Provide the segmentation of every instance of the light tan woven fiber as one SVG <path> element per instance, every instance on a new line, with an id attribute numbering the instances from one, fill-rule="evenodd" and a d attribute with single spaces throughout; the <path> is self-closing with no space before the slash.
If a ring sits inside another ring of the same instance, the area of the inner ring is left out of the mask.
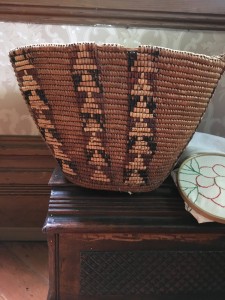
<path id="1" fill-rule="evenodd" d="M 225 69 L 225 59 L 223 55 L 214 57 L 152 46 L 143 46 L 131 49 L 116 45 L 100 45 L 89 43 L 80 43 L 67 45 L 35 45 L 12 50 L 9 55 L 16 75 L 21 92 L 42 135 L 62 169 L 67 178 L 75 184 L 89 188 L 119 191 L 142 192 L 155 189 L 165 180 L 180 155 L 195 131 L 206 109 L 219 80 Z"/>

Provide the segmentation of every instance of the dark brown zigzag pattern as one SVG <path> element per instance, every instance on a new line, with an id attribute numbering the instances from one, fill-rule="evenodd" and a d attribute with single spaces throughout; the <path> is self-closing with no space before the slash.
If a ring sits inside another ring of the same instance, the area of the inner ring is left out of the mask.
<path id="1" fill-rule="evenodd" d="M 11 56 L 11 60 L 16 72 L 21 91 L 26 101 L 29 106 L 30 111 L 42 135 L 48 144 L 57 160 L 65 173 L 75 176 L 77 175 L 76 167 L 76 163 L 67 156 L 63 150 L 63 146 L 61 142 L 60 136 L 54 124 L 49 116 L 51 113 L 51 108 L 49 104 L 46 96 L 44 90 L 42 90 L 38 82 L 35 66 L 32 63 L 32 55 L 28 49 L 26 50 L 19 49 L 15 50 Z"/>
<path id="2" fill-rule="evenodd" d="M 130 119 L 128 143 L 127 149 L 128 153 L 128 162 L 125 167 L 124 174 L 124 183 L 130 185 L 145 185 L 149 184 L 148 167 L 153 156 L 156 150 L 156 144 L 155 140 L 156 126 L 155 122 L 156 118 L 155 110 L 156 106 L 155 95 L 157 75 L 157 70 L 156 65 L 159 54 L 159 50 L 149 51 L 144 48 L 140 48 L 139 51 L 132 51 L 128 52 L 129 68 L 128 85 L 129 83 L 129 95 L 128 93 L 129 101 Z"/>
<path id="3" fill-rule="evenodd" d="M 96 62 L 96 46 L 92 44 L 80 44 L 77 48 L 77 57 L 74 61 L 73 70 L 73 81 L 75 90 L 80 107 L 80 114 L 83 124 L 83 132 L 86 143 L 86 155 L 88 164 L 92 170 L 91 178 L 93 181 L 109 183 L 110 181 L 109 169 L 110 165 L 110 156 L 105 152 L 105 148 L 103 142 L 104 141 L 105 129 L 104 125 L 105 121 L 103 107 L 103 98 L 102 87 L 99 81 L 99 69 Z"/>

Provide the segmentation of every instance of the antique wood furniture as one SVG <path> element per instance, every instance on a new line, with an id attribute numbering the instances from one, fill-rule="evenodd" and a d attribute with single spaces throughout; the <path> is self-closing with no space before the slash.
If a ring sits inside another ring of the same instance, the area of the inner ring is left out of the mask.
<path id="1" fill-rule="evenodd" d="M 106 24 L 120 26 L 135 26 L 154 28 L 172 28 L 225 31 L 225 1 L 221 0 L 191 0 L 187 1 L 171 0 L 167 1 L 165 6 L 165 1 L 151 0 L 142 0 L 136 1 L 132 0 L 122 1 L 104 0 L 106 1 L 88 0 L 78 0 L 74 1 L 66 0 L 59 5 L 59 1 L 55 0 L 41 0 L 37 1 L 31 0 L 0 0 L 0 21 L 5 22 L 14 22 L 60 24 L 72 24 L 87 25 Z M 49 173 L 54 164 L 50 157 L 47 164 L 45 164 L 49 152 L 43 156 L 39 156 L 40 168 L 36 164 L 36 160 L 32 160 L 32 164 L 30 164 L 33 154 L 30 156 L 30 149 L 33 145 L 38 144 L 38 149 L 35 145 L 35 156 L 43 147 L 39 139 L 35 140 L 30 147 L 30 143 L 24 143 L 24 136 L 17 136 L 15 142 L 15 137 L 10 135 L 3 138 L 0 142 L 1 153 L 6 152 L 0 162 L 0 203 L 2 208 L 2 217 L 0 221 L 0 238 L 6 239 L 40 239 L 40 228 L 46 207 L 48 190 L 46 177 Z M 10 172 L 6 171 L 6 159 L 7 161 L 7 169 L 10 164 Z M 29 176 L 23 172 L 28 169 Z M 12 195 L 15 200 L 15 196 L 17 201 L 11 201 Z M 29 212 L 23 217 L 28 208 Z M 14 157 L 20 156 L 19 160 Z M 25 179 L 28 178 L 28 185 Z M 37 138 L 30 137 L 32 140 Z"/>
<path id="2" fill-rule="evenodd" d="M 121 299 L 125 300 L 156 299 L 225 299 L 225 226 L 217 223 L 211 223 L 199 225 L 184 209 L 183 202 L 170 178 L 159 188 L 155 192 L 134 194 L 91 190 L 75 186 L 68 182 L 61 173 L 60 169 L 56 169 L 50 181 L 51 191 L 48 214 L 44 228 L 47 235 L 49 250 L 50 283 L 48 300 L 98 300 Z"/>

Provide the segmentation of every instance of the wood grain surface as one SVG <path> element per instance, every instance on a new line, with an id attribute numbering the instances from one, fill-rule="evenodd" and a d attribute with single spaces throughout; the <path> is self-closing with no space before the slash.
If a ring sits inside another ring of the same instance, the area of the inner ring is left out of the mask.
<path id="1" fill-rule="evenodd" d="M 30 242 L 28 243 L 2 242 L 0 245 L 0 300 L 30 300 L 28 299 L 37 300 L 46 299 L 48 288 L 48 267 L 47 244 L 43 242 L 43 243 Z"/>

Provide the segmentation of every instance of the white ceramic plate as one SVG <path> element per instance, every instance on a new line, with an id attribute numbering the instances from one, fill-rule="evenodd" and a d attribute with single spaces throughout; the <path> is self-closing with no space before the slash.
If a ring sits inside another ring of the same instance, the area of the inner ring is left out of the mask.
<path id="1" fill-rule="evenodd" d="M 192 208 L 204 216 L 212 220 L 219 222 L 225 223 L 225 155 L 219 154 L 210 154 L 207 153 L 193 156 L 184 161 L 180 167 L 178 173 L 178 185 L 181 195 L 186 203 Z"/>

